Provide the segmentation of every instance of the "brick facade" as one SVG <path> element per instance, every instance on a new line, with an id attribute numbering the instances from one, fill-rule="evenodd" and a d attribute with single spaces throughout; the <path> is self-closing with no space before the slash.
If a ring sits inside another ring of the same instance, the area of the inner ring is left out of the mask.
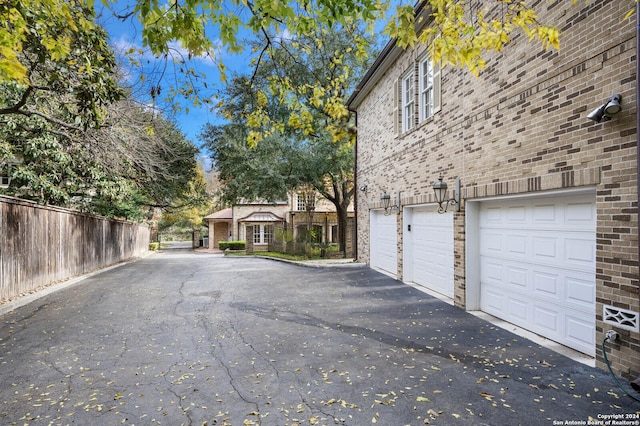
<path id="1" fill-rule="evenodd" d="M 398 279 L 403 279 L 402 207 L 434 203 L 432 185 L 441 174 L 450 185 L 457 176 L 462 182 L 462 210 L 454 215 L 454 255 L 455 305 L 467 309 L 467 255 L 466 203 L 483 199 L 570 189 L 595 188 L 597 220 L 596 245 L 596 342 L 601 342 L 604 332 L 613 327 L 602 323 L 602 304 L 608 304 L 636 312 L 640 311 L 638 285 L 638 242 L 636 129 L 635 125 L 636 45 L 634 17 L 624 20 L 625 14 L 636 6 L 632 0 L 603 1 L 596 0 L 588 2 L 555 1 L 535 3 L 542 22 L 554 23 L 561 31 L 561 51 L 545 50 L 520 35 L 500 53 L 490 58 L 487 69 L 478 77 L 451 67 L 442 69 L 442 109 L 430 119 L 417 125 L 410 131 L 398 134 L 397 82 L 425 51 L 423 46 L 397 54 L 390 59 L 376 62 L 377 69 L 350 102 L 358 117 L 357 185 L 367 185 L 368 190 L 357 194 L 357 248 L 359 261 L 370 261 L 369 213 L 380 206 L 380 193 L 401 194 L 401 207 L 398 213 Z M 637 333 L 618 329 L 623 338 L 613 346 L 608 356 L 618 373 L 634 379 L 640 371 L 640 341 Z M 622 95 L 622 111 L 610 121 L 593 122 L 585 116 L 616 92 Z M 595 359 L 600 367 L 604 366 L 600 348 Z"/>

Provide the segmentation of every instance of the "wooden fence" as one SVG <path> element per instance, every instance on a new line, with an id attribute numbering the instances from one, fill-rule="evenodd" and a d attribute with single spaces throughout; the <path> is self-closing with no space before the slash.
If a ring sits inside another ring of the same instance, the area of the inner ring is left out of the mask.
<path id="1" fill-rule="evenodd" d="M 110 220 L 55 207 L 38 205 L 32 202 L 8 197 L 0 196 L 0 301 L 12 299 L 20 295 L 55 282 L 84 274 L 146 253 L 149 247 L 150 231 L 146 226 L 130 222 Z"/>

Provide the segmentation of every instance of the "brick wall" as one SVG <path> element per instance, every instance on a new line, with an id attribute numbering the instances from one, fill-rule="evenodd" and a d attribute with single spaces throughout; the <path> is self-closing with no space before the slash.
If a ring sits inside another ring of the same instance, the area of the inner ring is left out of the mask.
<path id="1" fill-rule="evenodd" d="M 434 203 L 431 184 L 442 174 L 449 182 L 460 176 L 464 200 L 479 200 L 484 197 L 583 187 L 595 187 L 597 216 L 596 289 L 597 343 L 609 327 L 601 323 L 603 302 L 638 312 L 638 269 L 635 101 L 635 18 L 622 20 L 635 5 L 631 0 L 580 2 L 561 1 L 536 3 L 542 21 L 554 23 L 562 30 L 561 51 L 546 51 L 520 35 L 502 53 L 493 55 L 488 62 L 488 68 L 477 78 L 466 72 L 445 66 L 442 73 L 442 110 L 429 120 L 400 137 L 394 133 L 394 84 L 419 56 L 421 51 L 406 51 L 387 71 L 357 108 L 358 118 L 357 182 L 368 185 L 367 193 L 358 192 L 358 259 L 369 261 L 369 210 L 380 207 L 380 193 L 387 192 L 393 197 L 402 190 L 402 205 Z M 631 377 L 640 371 L 640 347 L 637 333 L 619 330 L 624 337 L 608 357 L 623 375 Z M 465 308 L 465 213 L 464 209 L 455 215 L 455 304 Z M 585 117 L 614 93 L 621 93 L 623 110 L 612 120 L 597 124 Z M 398 278 L 402 278 L 402 214 L 398 219 Z M 602 367 L 602 356 L 598 349 L 597 362 Z"/>

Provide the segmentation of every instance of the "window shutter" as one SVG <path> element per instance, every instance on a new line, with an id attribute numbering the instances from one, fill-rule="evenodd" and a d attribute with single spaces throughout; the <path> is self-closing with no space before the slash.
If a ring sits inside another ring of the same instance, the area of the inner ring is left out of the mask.
<path id="1" fill-rule="evenodd" d="M 414 103 L 413 124 L 412 128 L 416 128 L 419 123 L 419 111 L 421 105 L 419 101 L 420 94 L 419 87 L 419 63 L 416 59 L 414 62 L 413 81 L 413 91 Z"/>
<path id="2" fill-rule="evenodd" d="M 400 101 L 399 100 L 399 93 L 400 87 L 399 80 L 395 80 L 393 87 L 393 112 L 392 117 L 394 125 L 394 135 L 397 137 L 400 133 L 400 129 L 399 124 L 401 120 L 399 105 Z"/>
<path id="3" fill-rule="evenodd" d="M 439 62 L 435 62 L 431 65 L 433 65 L 433 88 L 434 94 L 433 92 L 434 113 L 440 111 L 441 107 L 441 71 Z"/>

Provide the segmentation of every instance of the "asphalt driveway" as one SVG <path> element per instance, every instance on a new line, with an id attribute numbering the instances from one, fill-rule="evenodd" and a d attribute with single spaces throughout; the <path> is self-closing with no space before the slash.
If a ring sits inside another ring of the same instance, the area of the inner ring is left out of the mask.
<path id="1" fill-rule="evenodd" d="M 0 316 L 0 425 L 9 425 L 297 425 L 493 425 L 638 424 L 639 403 L 622 393 L 608 373 L 576 362 L 493 325 L 368 268 L 310 268 L 257 258 L 233 258 L 187 250 L 167 250 L 92 276 Z"/>

